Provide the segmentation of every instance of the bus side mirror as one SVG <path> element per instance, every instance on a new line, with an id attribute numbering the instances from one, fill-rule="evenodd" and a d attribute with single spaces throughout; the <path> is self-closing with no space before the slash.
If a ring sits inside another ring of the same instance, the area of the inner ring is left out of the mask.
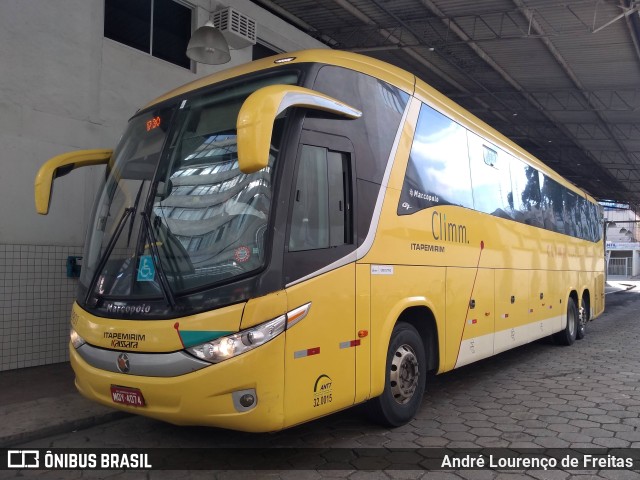
<path id="1" fill-rule="evenodd" d="M 356 119 L 362 117 L 362 112 L 334 98 L 306 88 L 288 85 L 271 85 L 260 89 L 251 94 L 245 101 L 240 110 L 237 121 L 237 136 L 238 158 L 240 170 L 244 173 L 253 173 L 268 166 L 272 132 L 275 120 L 278 115 L 289 107 L 300 107 L 325 111 L 351 119 Z"/>
<path id="2" fill-rule="evenodd" d="M 37 213 L 44 215 L 48 213 L 54 179 L 65 175 L 74 169 L 87 166 L 99 165 L 108 163 L 112 154 L 112 150 L 103 149 L 99 150 L 82 150 L 63 154 L 53 157 L 41 166 L 35 178 L 35 204 Z"/>

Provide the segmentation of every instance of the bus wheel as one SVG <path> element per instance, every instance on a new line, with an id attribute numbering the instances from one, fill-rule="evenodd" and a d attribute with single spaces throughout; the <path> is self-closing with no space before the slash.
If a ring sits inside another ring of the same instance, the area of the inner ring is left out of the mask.
<path id="1" fill-rule="evenodd" d="M 579 311 L 579 318 L 577 331 L 576 335 L 576 339 L 580 340 L 584 338 L 586 333 L 586 325 L 589 319 L 589 313 L 584 297 L 581 300 L 581 305 Z"/>
<path id="2" fill-rule="evenodd" d="M 575 301 L 571 298 L 569 298 L 567 304 L 567 323 L 565 329 L 553 335 L 554 341 L 559 344 L 568 346 L 573 344 L 576 338 L 579 322 L 579 316 Z"/>
<path id="3" fill-rule="evenodd" d="M 424 346 L 420 335 L 413 326 L 407 323 L 401 322 L 396 325 L 392 333 L 387 356 L 385 376 L 385 385 L 382 395 L 369 401 L 367 405 L 369 415 L 373 421 L 389 427 L 396 427 L 407 423 L 412 420 L 421 404 L 425 389 L 426 367 L 426 359 Z"/>

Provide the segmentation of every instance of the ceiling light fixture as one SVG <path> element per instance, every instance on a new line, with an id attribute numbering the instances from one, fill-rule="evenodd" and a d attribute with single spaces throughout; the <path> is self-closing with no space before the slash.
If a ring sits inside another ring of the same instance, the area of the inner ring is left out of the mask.
<path id="1" fill-rule="evenodd" d="M 212 21 L 208 20 L 205 24 L 194 32 L 187 46 L 186 55 L 191 59 L 197 62 L 214 65 L 226 63 L 230 61 L 231 57 L 228 43 L 219 29 L 215 27 Z"/>

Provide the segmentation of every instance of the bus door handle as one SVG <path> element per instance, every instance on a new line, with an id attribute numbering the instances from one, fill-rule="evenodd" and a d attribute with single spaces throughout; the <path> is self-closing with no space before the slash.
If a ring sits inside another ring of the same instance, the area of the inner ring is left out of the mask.
<path id="1" fill-rule="evenodd" d="M 515 302 L 515 296 L 511 296 L 511 304 L 514 304 Z"/>
<path id="2" fill-rule="evenodd" d="M 475 300 L 473 299 L 471 299 L 469 303 L 469 305 L 470 309 L 474 309 L 476 304 Z"/>

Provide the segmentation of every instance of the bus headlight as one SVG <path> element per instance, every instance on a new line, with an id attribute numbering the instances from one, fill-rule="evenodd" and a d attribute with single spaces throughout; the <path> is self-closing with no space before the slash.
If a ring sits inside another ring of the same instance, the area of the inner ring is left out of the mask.
<path id="1" fill-rule="evenodd" d="M 71 328 L 70 331 L 70 340 L 72 344 L 76 349 L 85 344 L 86 343 L 84 339 L 74 330 L 76 329 Z"/>
<path id="2" fill-rule="evenodd" d="M 218 363 L 246 352 L 266 343 L 274 338 L 285 330 L 287 316 L 283 315 L 272 320 L 246 330 L 241 331 L 232 335 L 225 336 L 209 342 L 197 346 L 186 348 L 187 351 L 198 358 L 213 363 Z"/>

